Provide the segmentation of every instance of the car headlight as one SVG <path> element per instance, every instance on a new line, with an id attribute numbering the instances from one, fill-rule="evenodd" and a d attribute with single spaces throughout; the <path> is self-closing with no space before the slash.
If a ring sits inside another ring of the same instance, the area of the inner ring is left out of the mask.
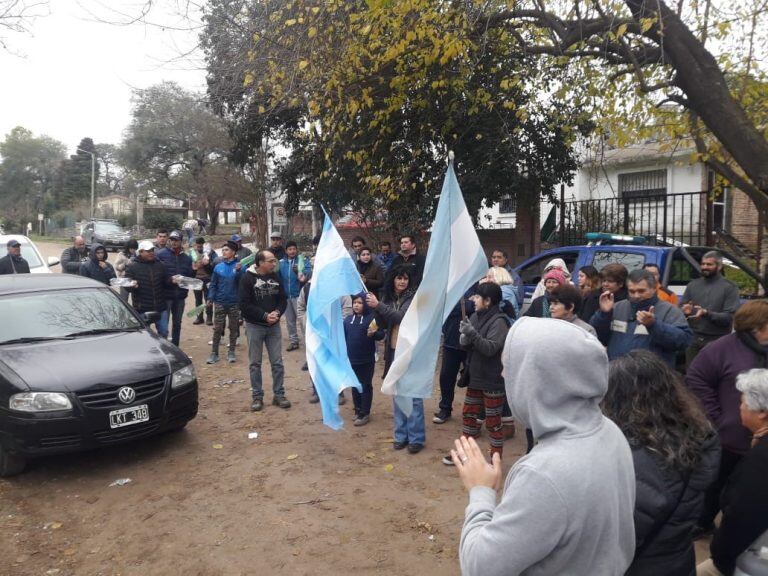
<path id="1" fill-rule="evenodd" d="M 9 409 L 22 412 L 46 412 L 72 410 L 72 406 L 71 402 L 67 395 L 63 393 L 41 392 L 25 392 L 12 395 L 9 402 Z"/>
<path id="2" fill-rule="evenodd" d="M 189 384 L 196 380 L 196 373 L 193 365 L 190 364 L 180 369 L 175 371 L 172 376 L 172 381 L 171 386 L 173 390 Z"/>

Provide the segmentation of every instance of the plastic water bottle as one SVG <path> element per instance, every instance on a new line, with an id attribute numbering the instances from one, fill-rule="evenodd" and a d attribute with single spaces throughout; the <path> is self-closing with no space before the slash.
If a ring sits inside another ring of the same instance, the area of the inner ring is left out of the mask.
<path id="1" fill-rule="evenodd" d="M 203 281 L 199 279 L 186 277 L 184 276 L 178 275 L 173 278 L 178 279 L 178 287 L 184 289 L 199 290 L 203 290 Z"/>
<path id="2" fill-rule="evenodd" d="M 128 288 L 136 286 L 136 281 L 132 279 L 125 277 L 121 277 L 119 278 L 111 278 L 109 282 L 110 286 L 117 287 L 123 287 Z"/>

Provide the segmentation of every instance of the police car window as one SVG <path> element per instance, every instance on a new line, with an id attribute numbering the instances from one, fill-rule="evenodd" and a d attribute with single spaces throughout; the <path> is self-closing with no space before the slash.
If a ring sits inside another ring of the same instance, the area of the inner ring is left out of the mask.
<path id="1" fill-rule="evenodd" d="M 607 265 L 616 263 L 624 265 L 628 271 L 642 268 L 645 263 L 645 255 L 632 252 L 610 251 L 595 251 L 592 265 L 599 271 Z"/>
<path id="2" fill-rule="evenodd" d="M 669 275 L 668 286 L 686 286 L 690 281 L 699 277 L 699 272 L 681 252 L 680 250 L 676 250 L 673 256 Z"/>
<path id="3" fill-rule="evenodd" d="M 544 256 L 528 264 L 519 271 L 523 284 L 529 285 L 538 283 L 541 279 L 545 267 L 552 259 L 559 258 L 563 259 L 570 273 L 574 274 L 574 267 L 578 258 L 578 252 L 566 252 Z"/>

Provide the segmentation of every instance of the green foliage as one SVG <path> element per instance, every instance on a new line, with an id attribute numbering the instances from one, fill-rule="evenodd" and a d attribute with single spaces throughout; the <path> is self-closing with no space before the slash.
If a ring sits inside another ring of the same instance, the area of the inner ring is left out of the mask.
<path id="1" fill-rule="evenodd" d="M 77 146 L 76 154 L 70 156 L 69 160 L 62 165 L 63 175 L 62 186 L 57 199 L 57 206 L 67 207 L 80 200 L 90 200 L 91 194 L 92 168 L 95 168 L 95 175 L 98 180 L 100 168 L 98 161 L 92 167 L 92 156 L 87 152 L 97 153 L 95 146 L 91 138 L 83 138 Z"/>
<path id="2" fill-rule="evenodd" d="M 135 92 L 133 115 L 120 155 L 132 179 L 143 183 L 143 188 L 152 192 L 158 197 L 168 197 L 193 201 L 205 211 L 214 231 L 220 206 L 224 199 L 236 200 L 248 185 L 243 176 L 228 160 L 232 143 L 225 123 L 206 106 L 202 95 L 187 91 L 174 83 L 167 82 Z"/>
<path id="3" fill-rule="evenodd" d="M 418 0 L 407 2 L 351 2 L 304 0 L 289 2 L 257 2 L 222 0 L 213 2 L 204 36 L 209 68 L 209 91 L 216 109 L 232 121 L 237 148 L 251 150 L 266 136 L 279 139 L 289 147 L 290 155 L 276 162 L 278 180 L 288 196 L 286 206 L 289 212 L 303 200 L 323 203 L 331 211 L 351 209 L 368 217 L 385 212 L 390 223 L 400 229 L 417 229 L 431 222 L 449 149 L 456 153 L 456 168 L 468 206 L 473 214 L 511 193 L 521 205 L 537 203 L 540 197 L 551 197 L 557 183 L 569 180 L 576 163 L 571 145 L 578 134 L 592 129 L 588 115 L 565 99 L 541 98 L 542 93 L 552 94 L 566 76 L 562 70 L 538 68 L 534 59 L 519 52 L 511 54 L 515 38 L 500 28 L 478 36 L 473 18 L 461 3 Z"/>
<path id="4" fill-rule="evenodd" d="M 130 212 L 132 213 L 126 214 L 120 214 L 117 218 L 119 225 L 124 228 L 130 228 L 137 224 L 137 217 L 135 211 Z"/>
<path id="5" fill-rule="evenodd" d="M 15 127 L 0 144 L 0 209 L 8 220 L 29 221 L 41 209 L 45 209 L 47 202 L 52 201 L 59 163 L 65 158 L 66 151 L 63 144 L 46 136 L 35 137 L 30 130 L 20 127 Z"/>
<path id="6" fill-rule="evenodd" d="M 182 217 L 176 213 L 159 211 L 151 211 L 147 210 L 144 215 L 144 224 L 145 228 L 153 230 L 161 229 L 165 229 L 169 231 L 176 230 L 180 230 L 182 225 Z"/>

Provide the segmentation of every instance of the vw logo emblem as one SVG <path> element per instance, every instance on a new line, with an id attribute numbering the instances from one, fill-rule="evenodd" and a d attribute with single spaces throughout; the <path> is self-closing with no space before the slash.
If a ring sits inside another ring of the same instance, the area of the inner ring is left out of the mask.
<path id="1" fill-rule="evenodd" d="M 135 400 L 136 394 L 134 389 L 125 385 L 124 387 L 120 388 L 118 392 L 118 397 L 121 402 L 125 404 L 130 404 Z"/>

